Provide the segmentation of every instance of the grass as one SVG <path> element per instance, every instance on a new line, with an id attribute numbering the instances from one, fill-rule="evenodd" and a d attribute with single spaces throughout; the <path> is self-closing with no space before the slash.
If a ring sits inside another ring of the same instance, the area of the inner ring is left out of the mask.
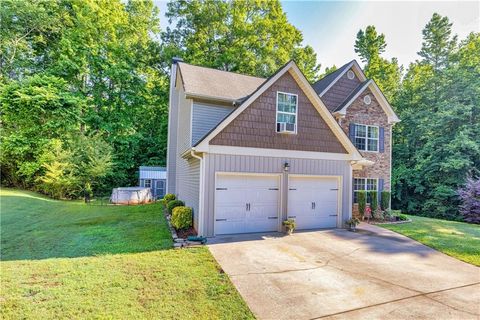
<path id="1" fill-rule="evenodd" d="M 407 215 L 413 222 L 404 224 L 384 224 L 380 226 L 404 235 L 428 246 L 458 259 L 480 267 L 480 226 L 472 224 L 421 217 L 419 216 Z"/>
<path id="2" fill-rule="evenodd" d="M 244 319 L 253 318 L 252 314 L 225 274 L 224 274 L 206 247 L 177 250 L 171 249 L 172 241 L 159 204 L 136 206 L 110 206 L 86 205 L 81 202 L 55 201 L 30 192 L 4 189 L 0 191 L 1 233 L 1 263 L 0 319 L 32 318 L 41 319 L 69 319 L 73 318 L 104 319 L 156 318 L 161 319 Z"/>

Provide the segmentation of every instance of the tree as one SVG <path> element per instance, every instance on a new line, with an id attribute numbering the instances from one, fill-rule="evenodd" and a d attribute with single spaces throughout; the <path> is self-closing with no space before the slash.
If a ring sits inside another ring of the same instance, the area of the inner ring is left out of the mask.
<path id="1" fill-rule="evenodd" d="M 399 89 L 402 75 L 402 68 L 398 66 L 398 61 L 395 57 L 389 61 L 381 57 L 381 54 L 385 51 L 386 45 L 384 34 L 378 34 L 374 26 L 367 26 L 365 31 L 361 30 L 357 33 L 357 37 L 354 48 L 356 53 L 360 56 L 361 61 L 365 63 L 364 71 L 367 77 L 374 80 L 385 95 L 389 101 L 393 101 Z"/>
<path id="2" fill-rule="evenodd" d="M 480 74 L 479 59 L 480 39 L 479 34 L 472 33 L 457 47 L 452 46 L 456 39 L 451 33 L 451 25 L 447 20 L 435 14 L 423 30 L 424 42 L 422 49 L 422 59 L 410 65 L 403 82 L 401 91 L 396 100 L 396 107 L 402 122 L 395 126 L 395 139 L 393 163 L 394 206 L 411 213 L 417 213 L 442 218 L 461 219 L 458 209 L 459 202 L 456 190 L 463 184 L 464 178 L 468 172 L 480 166 L 480 143 L 478 139 L 480 132 L 479 114 Z M 430 36 L 440 29 L 443 29 L 441 38 Z M 438 41 L 440 45 L 433 44 Z"/>
<path id="3" fill-rule="evenodd" d="M 166 69 L 173 56 L 179 56 L 190 63 L 207 66 L 224 70 L 259 76 L 268 77 L 288 61 L 294 59 L 310 81 L 316 80 L 319 66 L 316 61 L 316 55 L 311 47 L 302 45 L 303 37 L 299 30 L 289 23 L 279 1 L 224 1 L 220 0 L 194 1 L 181 0 L 169 2 L 166 15 L 173 28 L 168 27 L 162 35 L 164 60 L 167 62 Z"/>
<path id="4" fill-rule="evenodd" d="M 463 216 L 465 221 L 472 223 L 480 224 L 480 178 L 476 178 L 469 176 L 467 178 L 465 186 L 464 186 L 457 191 L 459 195 L 462 203 L 460 207 L 460 211 Z"/>

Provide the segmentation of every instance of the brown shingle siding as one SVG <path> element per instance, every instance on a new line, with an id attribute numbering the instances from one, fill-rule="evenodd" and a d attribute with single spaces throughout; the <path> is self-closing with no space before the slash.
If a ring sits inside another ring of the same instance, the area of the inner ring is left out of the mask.
<path id="1" fill-rule="evenodd" d="M 322 100 L 326 105 L 329 110 L 332 111 L 341 104 L 360 83 L 360 81 L 356 76 L 351 81 L 347 76 L 347 72 L 345 72 L 341 78 L 321 97 Z"/>
<path id="2" fill-rule="evenodd" d="M 345 149 L 290 74 L 286 73 L 219 133 L 211 140 L 209 144 L 219 145 L 273 149 L 278 149 L 321 152 L 348 153 Z M 298 95 L 298 105 L 297 134 L 281 134 L 276 132 L 276 99 L 277 91 L 292 93 Z"/>

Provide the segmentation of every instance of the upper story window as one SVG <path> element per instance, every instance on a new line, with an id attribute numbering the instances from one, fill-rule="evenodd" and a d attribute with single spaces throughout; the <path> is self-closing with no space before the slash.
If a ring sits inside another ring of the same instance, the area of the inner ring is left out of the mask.
<path id="1" fill-rule="evenodd" d="M 298 96 L 295 94 L 281 92 L 277 92 L 276 120 L 276 128 L 277 132 L 290 133 L 297 133 L 297 120 L 298 100 Z"/>
<path id="2" fill-rule="evenodd" d="M 151 188 L 151 180 L 149 179 L 145 179 L 144 182 L 144 187 L 147 188 Z"/>
<path id="3" fill-rule="evenodd" d="M 355 136 L 354 143 L 356 147 L 360 150 L 364 151 L 368 151 L 379 152 L 379 126 L 374 126 L 355 124 Z"/>

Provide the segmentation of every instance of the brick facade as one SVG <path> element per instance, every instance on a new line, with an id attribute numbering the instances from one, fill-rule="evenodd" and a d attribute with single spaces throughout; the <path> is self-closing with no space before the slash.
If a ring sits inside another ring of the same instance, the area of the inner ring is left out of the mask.
<path id="1" fill-rule="evenodd" d="M 359 151 L 365 158 L 375 163 L 373 166 L 367 167 L 362 170 L 353 170 L 353 178 L 378 178 L 384 179 L 384 186 L 383 190 L 391 191 L 391 143 L 392 139 L 391 134 L 391 124 L 388 123 L 388 117 L 368 87 L 347 109 L 346 116 L 341 121 L 341 126 L 347 135 L 349 135 L 349 124 L 352 123 L 370 125 L 375 125 L 384 128 L 384 152 L 371 152 Z M 366 105 L 363 100 L 365 95 L 371 95 L 371 105 Z M 355 203 L 353 209 L 354 214 L 358 215 L 358 208 Z"/>
<path id="2" fill-rule="evenodd" d="M 322 152 L 341 153 L 345 154 L 347 152 L 295 80 L 289 73 L 285 73 L 269 88 L 209 142 L 213 145 L 218 145 L 275 149 Z M 284 134 L 276 132 L 276 107 L 277 91 L 298 94 L 297 129 L 297 134 Z"/>

